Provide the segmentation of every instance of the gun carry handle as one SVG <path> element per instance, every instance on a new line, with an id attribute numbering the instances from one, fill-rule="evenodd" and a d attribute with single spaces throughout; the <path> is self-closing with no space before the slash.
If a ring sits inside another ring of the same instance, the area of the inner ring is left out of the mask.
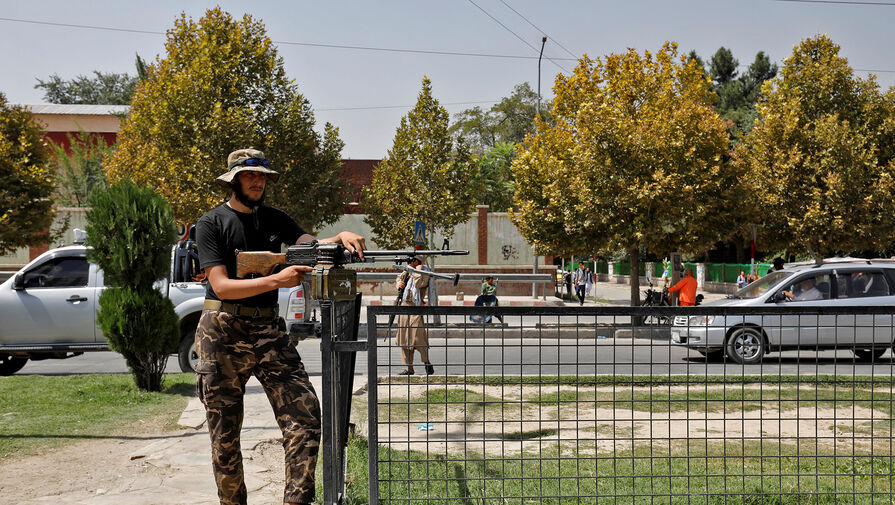
<path id="1" fill-rule="evenodd" d="M 266 276 L 270 274 L 276 266 L 286 263 L 286 257 L 285 253 L 275 253 L 263 251 L 246 251 L 237 253 L 237 278 L 244 278 L 253 274 L 258 274 L 262 276 Z"/>

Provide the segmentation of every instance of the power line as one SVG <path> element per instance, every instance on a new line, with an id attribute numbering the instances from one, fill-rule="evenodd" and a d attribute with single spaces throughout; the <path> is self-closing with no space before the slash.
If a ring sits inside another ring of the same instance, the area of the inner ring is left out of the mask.
<path id="1" fill-rule="evenodd" d="M 367 110 L 371 110 L 412 108 L 416 105 L 390 105 L 388 106 L 374 106 L 352 107 L 322 108 L 314 109 L 317 111 L 344 111 Z M 443 106 L 460 105 L 494 104 L 500 102 L 497 100 L 489 100 L 487 101 L 457 102 L 453 102 L 439 103 Z"/>
<path id="2" fill-rule="evenodd" d="M 509 32 L 529 47 L 536 52 L 540 53 L 540 50 L 531 44 L 504 24 L 502 22 L 486 11 L 472 0 L 468 0 L 470 3 L 499 25 Z M 570 71 L 552 59 L 548 57 L 545 59 L 547 59 L 553 63 L 562 70 L 568 73 Z"/>
<path id="3" fill-rule="evenodd" d="M 535 60 L 538 56 L 531 56 L 447 51 L 389 48 L 366 46 L 343 45 L 286 41 L 272 41 L 277 44 L 312 47 L 387 52 L 472 57 Z M 63 23 L 0 17 L 0 21 L 15 22 L 20 23 L 71 28 L 156 35 L 165 35 L 165 32 L 104 26 Z M 865 4 L 870 5 L 895 5 L 895 2 L 865 2 L 846 0 L 773 0 L 780 2 L 825 3 Z M 884 73 L 895 73 L 895 70 L 887 69 L 863 69 L 855 68 L 854 71 Z M 577 61 L 578 58 L 559 58 L 546 58 L 558 66 L 554 60 L 567 61 Z M 534 47 L 526 42 L 529 47 Z M 567 71 L 563 66 L 559 67 Z"/>
<path id="4" fill-rule="evenodd" d="M 852 0 L 774 0 L 780 2 L 805 3 L 839 4 L 856 5 L 867 5 L 890 6 L 895 6 L 895 2 L 876 2 Z"/>
<path id="5" fill-rule="evenodd" d="M 370 46 L 344 45 L 273 40 L 273 42 L 280 45 L 286 45 L 340 49 L 419 54 L 491 58 L 516 59 L 535 60 L 538 56 L 532 56 L 466 52 L 410 49 L 378 47 Z M 111 27 L 107 26 L 87 25 L 51 22 L 20 19 L 0 17 L 0 21 L 16 22 L 21 23 L 72 28 L 157 35 L 165 35 L 165 32 Z M 573 60 L 573 58 L 555 58 L 561 60 Z"/>
<path id="6" fill-rule="evenodd" d="M 577 59 L 575 54 L 560 43 L 553 37 L 548 36 L 548 34 L 541 29 L 535 25 L 528 19 L 505 1 L 504 0 L 500 0 L 500 2 L 520 17 L 525 21 L 531 26 L 540 32 L 543 36 L 547 36 L 548 38 L 572 57 Z"/>

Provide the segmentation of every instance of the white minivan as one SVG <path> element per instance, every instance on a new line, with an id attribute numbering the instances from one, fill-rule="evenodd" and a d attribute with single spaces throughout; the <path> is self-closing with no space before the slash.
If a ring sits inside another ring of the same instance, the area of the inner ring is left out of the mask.
<path id="1" fill-rule="evenodd" d="M 895 314 L 895 263 L 888 260 L 843 260 L 828 260 L 821 264 L 803 264 L 772 272 L 741 289 L 727 299 L 704 304 L 719 307 L 763 307 L 804 308 L 787 315 L 786 310 L 774 310 L 767 313 L 685 316 L 676 316 L 671 327 L 672 344 L 688 347 L 699 352 L 708 358 L 719 358 L 724 356 L 738 363 L 748 364 L 759 363 L 768 352 L 802 349 L 816 350 L 833 349 L 850 349 L 859 360 L 870 361 L 878 358 L 893 345 L 893 314 L 860 314 L 858 310 L 852 314 L 839 312 L 826 314 L 822 309 L 829 307 L 892 307 Z"/>

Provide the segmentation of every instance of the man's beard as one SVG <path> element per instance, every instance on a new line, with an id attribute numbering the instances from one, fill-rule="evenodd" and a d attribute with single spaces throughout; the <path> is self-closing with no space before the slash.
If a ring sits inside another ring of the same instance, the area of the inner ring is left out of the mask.
<path id="1" fill-rule="evenodd" d="M 237 200 L 248 208 L 253 209 L 263 204 L 264 199 L 266 192 L 266 187 L 258 199 L 254 200 L 247 194 L 243 190 L 241 183 L 237 180 L 233 185 L 233 189 Z"/>

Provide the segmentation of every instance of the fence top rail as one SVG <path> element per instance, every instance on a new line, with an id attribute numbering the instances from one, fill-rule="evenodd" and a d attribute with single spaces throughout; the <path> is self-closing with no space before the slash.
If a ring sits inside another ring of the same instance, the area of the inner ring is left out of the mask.
<path id="1" fill-rule="evenodd" d="M 486 277 L 491 276 L 498 282 L 522 282 L 555 283 L 555 274 L 511 273 L 488 272 L 486 273 L 459 273 L 459 282 L 482 282 Z M 394 272 L 357 272 L 358 281 L 367 282 L 389 282 L 394 281 L 398 273 Z M 451 273 L 440 271 L 436 273 Z"/>
<path id="2" fill-rule="evenodd" d="M 632 316 L 659 315 L 672 316 L 676 315 L 687 316 L 709 315 L 724 316 L 761 315 L 895 315 L 895 307 L 891 306 L 812 307 L 784 307 L 771 305 L 766 307 L 735 307 L 713 306 L 687 307 L 633 307 L 629 306 L 599 307 L 518 306 L 504 307 L 442 306 L 437 307 L 427 306 L 397 306 L 383 305 L 367 307 L 368 314 L 381 315 L 463 315 L 496 314 L 513 316 L 536 315 L 581 316 Z"/>

